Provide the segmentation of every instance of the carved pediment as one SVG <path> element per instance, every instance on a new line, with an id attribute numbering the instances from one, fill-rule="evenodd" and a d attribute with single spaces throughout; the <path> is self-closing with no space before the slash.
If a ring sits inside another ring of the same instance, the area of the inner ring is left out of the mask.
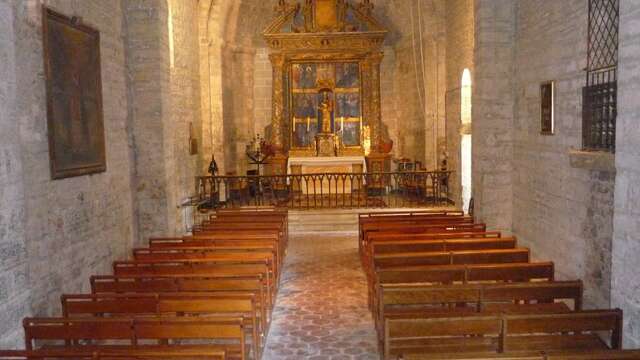
<path id="1" fill-rule="evenodd" d="M 348 0 L 301 0 L 293 2 L 280 0 L 276 8 L 276 17 L 264 32 L 265 39 L 272 49 L 303 49 L 332 50 L 350 48 L 377 48 L 381 46 L 387 31 L 371 14 L 373 6 L 368 0 L 355 4 Z"/>

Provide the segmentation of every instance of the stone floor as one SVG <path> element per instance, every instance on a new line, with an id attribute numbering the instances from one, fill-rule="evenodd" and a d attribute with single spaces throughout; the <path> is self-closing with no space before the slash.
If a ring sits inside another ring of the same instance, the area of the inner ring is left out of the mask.
<path id="1" fill-rule="evenodd" d="M 325 236 L 317 235 L 290 235 L 289 247 L 274 311 L 272 324 L 263 355 L 264 360 L 285 360 L 290 359 L 303 360 L 350 360 L 379 359 L 373 322 L 367 306 L 365 277 L 358 260 L 356 235 Z"/>

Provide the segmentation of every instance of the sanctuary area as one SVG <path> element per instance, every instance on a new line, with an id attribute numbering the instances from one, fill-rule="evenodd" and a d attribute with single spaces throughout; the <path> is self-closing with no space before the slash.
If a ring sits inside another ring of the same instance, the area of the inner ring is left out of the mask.
<path id="1" fill-rule="evenodd" d="M 589 360 L 640 359 L 640 46 L 640 0 L 0 0 L 0 360 L 411 360 L 432 359 Z"/>

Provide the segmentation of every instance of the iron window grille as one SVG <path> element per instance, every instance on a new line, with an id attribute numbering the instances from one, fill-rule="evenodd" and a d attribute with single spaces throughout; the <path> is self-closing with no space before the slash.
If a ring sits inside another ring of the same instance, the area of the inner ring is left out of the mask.
<path id="1" fill-rule="evenodd" d="M 615 134 L 617 111 L 617 72 L 618 48 L 619 0 L 589 0 L 587 64 L 586 73 L 586 85 L 583 89 L 583 149 L 588 150 L 615 152 Z"/>

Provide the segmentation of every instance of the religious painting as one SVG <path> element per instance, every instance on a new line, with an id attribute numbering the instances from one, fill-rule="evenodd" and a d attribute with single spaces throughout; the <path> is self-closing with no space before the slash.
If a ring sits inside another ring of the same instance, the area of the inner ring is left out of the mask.
<path id="1" fill-rule="evenodd" d="M 100 44 L 99 31 L 82 24 L 78 18 L 68 18 L 43 6 L 43 43 L 47 101 L 47 117 L 51 173 L 53 179 L 58 179 L 106 171 L 105 137 L 104 132 L 101 85 Z"/>
<path id="2" fill-rule="evenodd" d="M 298 64 L 292 64 L 292 71 L 293 89 L 312 89 L 316 87 L 317 73 L 316 64 L 308 63 L 302 63 Z"/>
<path id="3" fill-rule="evenodd" d="M 342 117 L 349 118 L 360 117 L 360 97 L 358 93 L 336 93 L 337 111 L 337 117 Z"/>
<path id="4" fill-rule="evenodd" d="M 541 123 L 541 134 L 546 135 L 554 135 L 554 94 L 555 90 L 553 81 L 549 81 L 541 84 L 540 87 L 540 95 L 541 105 L 540 109 Z"/>
<path id="5" fill-rule="evenodd" d="M 317 119 L 317 111 L 318 105 L 317 94 L 309 93 L 295 93 L 293 96 L 293 114 L 295 118 L 308 118 Z"/>
<path id="6" fill-rule="evenodd" d="M 359 67 L 358 63 L 336 63 L 336 86 L 339 88 L 350 88 L 359 87 Z"/>
<path id="7" fill-rule="evenodd" d="M 344 121 L 341 125 L 341 129 L 340 133 L 342 141 L 345 146 L 356 146 L 360 145 L 360 125 L 359 121 Z"/>
<path id="8" fill-rule="evenodd" d="M 322 64 L 318 64 L 317 69 L 317 80 L 318 86 L 332 85 L 335 84 L 335 68 L 333 64 L 327 63 Z"/>
<path id="9" fill-rule="evenodd" d="M 317 122 L 313 121 L 309 119 L 305 119 L 301 120 L 297 120 L 295 126 L 294 141 L 296 146 L 301 147 L 306 147 L 311 145 L 315 136 L 318 131 L 318 127 Z"/>

